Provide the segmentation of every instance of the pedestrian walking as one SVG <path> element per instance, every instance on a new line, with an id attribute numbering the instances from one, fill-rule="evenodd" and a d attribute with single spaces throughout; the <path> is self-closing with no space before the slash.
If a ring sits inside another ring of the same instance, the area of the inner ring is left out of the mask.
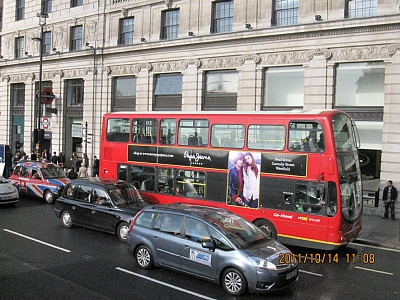
<path id="1" fill-rule="evenodd" d="M 59 163 L 61 167 L 65 170 L 64 168 L 66 167 L 65 164 L 65 156 L 62 151 L 59 153 Z"/>
<path id="2" fill-rule="evenodd" d="M 395 214 L 394 205 L 395 201 L 397 198 L 397 190 L 393 185 L 392 181 L 390 180 L 389 180 L 386 187 L 385 188 L 384 187 L 382 200 L 383 200 L 385 205 L 385 209 L 383 219 L 388 219 L 389 207 L 391 211 L 391 219 L 395 221 Z"/>
<path id="3" fill-rule="evenodd" d="M 56 153 L 55 151 L 54 151 L 50 161 L 51 161 L 51 163 L 55 164 L 59 164 L 59 158 Z"/>
<path id="4" fill-rule="evenodd" d="M 96 155 L 95 157 L 94 155 L 93 159 L 92 170 L 92 177 L 96 177 L 97 176 L 98 178 L 99 174 L 99 160 Z"/>
<path id="5" fill-rule="evenodd" d="M 88 174 L 86 166 L 85 168 L 85 163 L 82 162 L 78 172 L 78 178 L 85 178 L 89 177 Z"/>

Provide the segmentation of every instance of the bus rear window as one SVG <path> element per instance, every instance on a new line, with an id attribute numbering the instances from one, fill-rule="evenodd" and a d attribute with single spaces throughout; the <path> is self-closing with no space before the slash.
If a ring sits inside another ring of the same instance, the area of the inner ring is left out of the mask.
<path id="1" fill-rule="evenodd" d="M 127 142 L 129 141 L 130 127 L 130 122 L 128 118 L 116 118 L 112 119 L 108 119 L 107 122 L 107 127 L 106 140 L 109 141 L 116 141 Z"/>

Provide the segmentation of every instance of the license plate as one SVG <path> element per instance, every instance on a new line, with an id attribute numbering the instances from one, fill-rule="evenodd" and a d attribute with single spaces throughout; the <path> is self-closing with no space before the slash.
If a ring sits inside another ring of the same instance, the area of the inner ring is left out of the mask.
<path id="1" fill-rule="evenodd" d="M 297 274 L 297 269 L 291 272 L 286 275 L 286 280 L 288 280 L 296 276 Z"/>

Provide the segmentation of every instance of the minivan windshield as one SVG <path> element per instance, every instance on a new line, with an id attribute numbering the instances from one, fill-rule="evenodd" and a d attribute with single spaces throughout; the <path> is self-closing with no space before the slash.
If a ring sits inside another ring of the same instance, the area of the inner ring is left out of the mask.
<path id="1" fill-rule="evenodd" d="M 236 247 L 244 249 L 263 241 L 269 238 L 258 227 L 244 219 L 236 215 L 228 213 L 221 213 L 217 212 L 215 213 L 211 213 L 204 216 L 204 219 L 211 223 L 222 232 L 226 235 L 226 236 Z"/>

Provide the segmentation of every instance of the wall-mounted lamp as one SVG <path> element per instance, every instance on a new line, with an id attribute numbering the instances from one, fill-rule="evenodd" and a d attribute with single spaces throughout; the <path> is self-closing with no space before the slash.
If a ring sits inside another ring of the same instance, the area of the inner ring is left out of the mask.
<path id="1" fill-rule="evenodd" d="M 142 37 L 140 40 L 142 41 L 140 42 L 146 42 L 146 39 Z"/>
<path id="2" fill-rule="evenodd" d="M 32 57 L 31 53 L 30 55 L 29 52 L 26 51 L 25 54 L 27 57 Z"/>
<path id="3" fill-rule="evenodd" d="M 315 20 L 318 21 L 323 21 L 321 15 L 315 15 Z"/>
<path id="4" fill-rule="evenodd" d="M 247 23 L 245 25 L 246 30 L 247 29 L 252 29 L 252 28 L 251 24 Z"/>
<path id="5" fill-rule="evenodd" d="M 57 50 L 57 48 L 53 48 L 52 51 L 57 54 L 60 54 L 60 50 Z"/>
<path id="6" fill-rule="evenodd" d="M 194 33 L 191 31 L 189 31 L 188 34 L 188 36 L 194 36 Z"/>

